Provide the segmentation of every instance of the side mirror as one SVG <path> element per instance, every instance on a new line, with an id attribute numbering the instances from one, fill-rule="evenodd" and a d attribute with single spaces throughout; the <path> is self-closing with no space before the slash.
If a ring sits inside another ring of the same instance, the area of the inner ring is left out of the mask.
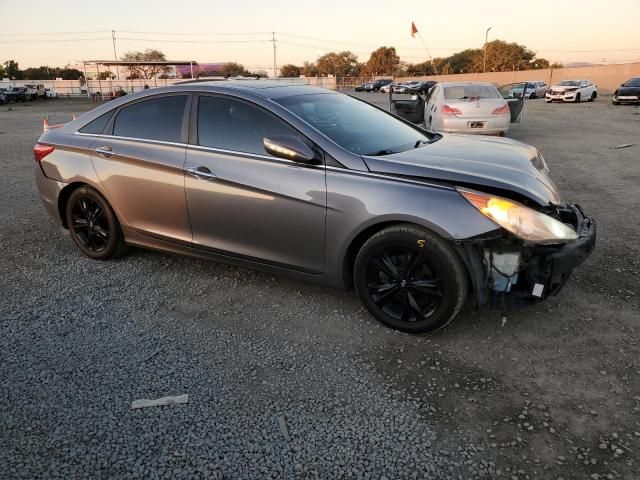
<path id="1" fill-rule="evenodd" d="M 317 154 L 305 143 L 297 137 L 292 135 L 274 135 L 273 137 L 263 137 L 263 144 L 266 152 L 276 157 L 304 163 L 317 163 L 319 160 Z"/>

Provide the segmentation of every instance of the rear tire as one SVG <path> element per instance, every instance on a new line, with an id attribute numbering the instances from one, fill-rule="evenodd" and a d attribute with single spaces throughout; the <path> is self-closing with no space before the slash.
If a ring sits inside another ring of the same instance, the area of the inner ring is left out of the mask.
<path id="1" fill-rule="evenodd" d="M 443 328 L 456 317 L 466 300 L 468 289 L 467 273 L 459 257 L 447 241 L 434 234 L 414 225 L 405 224 L 385 228 L 368 239 L 357 254 L 354 270 L 354 283 L 360 299 L 373 317 L 388 327 L 408 333 L 423 333 Z"/>
<path id="2" fill-rule="evenodd" d="M 74 190 L 69 197 L 65 209 L 65 218 L 72 240 L 83 254 L 93 259 L 100 260 L 105 260 L 119 256 L 125 253 L 127 249 L 119 222 L 114 212 L 104 197 L 97 190 L 85 185 Z"/>
<path id="3" fill-rule="evenodd" d="M 591 102 L 593 102 L 597 97 L 597 93 L 594 91 L 591 96 L 588 101 Z"/>
<path id="4" fill-rule="evenodd" d="M 536 92 L 532 92 L 529 97 L 530 101 L 532 99 L 536 99 L 537 97 L 535 93 Z"/>
<path id="5" fill-rule="evenodd" d="M 574 103 L 580 103 L 581 99 L 581 94 L 579 93 L 577 93 L 574 101 L 576 102 Z"/>

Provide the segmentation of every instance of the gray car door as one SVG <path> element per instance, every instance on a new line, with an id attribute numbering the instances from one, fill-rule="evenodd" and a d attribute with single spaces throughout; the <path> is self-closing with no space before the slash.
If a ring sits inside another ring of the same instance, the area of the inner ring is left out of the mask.
<path id="1" fill-rule="evenodd" d="M 191 242 L 191 235 L 184 193 L 184 167 L 188 118 L 189 94 L 156 96 L 127 104 L 118 110 L 92 145 L 91 155 L 95 170 L 113 205 L 125 219 L 127 224 L 144 234 L 172 241 Z"/>
<path id="2" fill-rule="evenodd" d="M 185 166 L 185 188 L 194 246 L 233 256 L 313 273 L 321 273 L 324 268 L 324 245 L 326 206 L 325 170 L 323 165 L 309 165 L 270 156 L 264 149 L 263 138 L 272 135 L 300 135 L 292 127 L 261 107 L 245 101 L 229 97 L 203 94 L 195 99 L 192 109 L 191 131 Z"/>

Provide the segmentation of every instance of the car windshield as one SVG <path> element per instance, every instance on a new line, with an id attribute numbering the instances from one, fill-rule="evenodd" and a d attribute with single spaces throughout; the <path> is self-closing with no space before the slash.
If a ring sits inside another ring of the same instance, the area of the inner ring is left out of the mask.
<path id="1" fill-rule="evenodd" d="M 634 78 L 630 80 L 623 84 L 623 86 L 628 87 L 640 87 L 640 78 Z"/>
<path id="2" fill-rule="evenodd" d="M 459 85 L 457 86 L 450 86 L 444 87 L 444 97 L 449 100 L 458 99 L 483 98 L 502 98 L 495 87 L 487 85 Z"/>
<path id="3" fill-rule="evenodd" d="M 559 82 L 558 86 L 580 86 L 581 82 L 577 80 L 567 80 Z"/>
<path id="4" fill-rule="evenodd" d="M 383 155 L 396 153 L 418 147 L 431 142 L 434 137 L 424 131 L 412 127 L 389 114 L 367 103 L 343 94 L 310 94 L 285 97 L 275 100 L 280 104 L 314 127 L 342 147 L 351 152 L 362 155 Z"/>

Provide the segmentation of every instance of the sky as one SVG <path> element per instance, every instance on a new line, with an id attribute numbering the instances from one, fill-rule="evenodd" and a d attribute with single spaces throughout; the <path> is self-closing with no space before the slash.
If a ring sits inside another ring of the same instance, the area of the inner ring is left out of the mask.
<path id="1" fill-rule="evenodd" d="M 111 30 L 115 30 L 117 56 L 129 51 L 156 48 L 162 50 L 170 60 L 194 60 L 200 62 L 238 61 L 251 70 L 266 70 L 271 74 L 273 67 L 273 46 L 271 32 L 275 32 L 277 65 L 310 61 L 327 52 L 350 50 L 366 62 L 371 51 L 380 46 L 395 46 L 402 60 L 414 63 L 428 59 L 425 45 L 433 57 L 446 56 L 466 48 L 481 48 L 484 42 L 486 29 L 490 26 L 489 41 L 497 39 L 523 44 L 537 52 L 538 56 L 563 63 L 640 61 L 640 0 L 583 0 L 576 2 L 560 2 L 556 0 L 532 0 L 520 2 L 503 0 L 417 0 L 412 2 L 328 0 L 317 1 L 297 0 L 184 1 L 114 0 L 93 4 L 92 0 L 56 2 L 36 0 L 22 3 L 11 0 L 0 0 L 0 63 L 13 58 L 23 68 L 45 65 L 56 66 L 75 65 L 81 60 L 114 59 Z M 424 42 L 410 35 L 412 20 L 416 25 Z"/>

